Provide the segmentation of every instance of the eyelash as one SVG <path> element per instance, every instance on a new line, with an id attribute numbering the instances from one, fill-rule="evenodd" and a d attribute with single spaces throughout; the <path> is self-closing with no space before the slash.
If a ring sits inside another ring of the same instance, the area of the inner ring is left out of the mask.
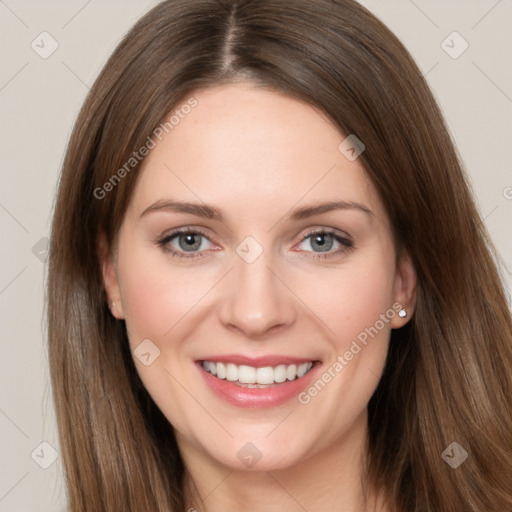
<path id="1" fill-rule="evenodd" d="M 182 228 L 174 231 L 166 235 L 158 241 L 158 244 L 162 249 L 165 253 L 169 254 L 173 257 L 184 259 L 195 258 L 199 258 L 207 256 L 206 252 L 200 252 L 196 253 L 194 252 L 188 253 L 184 251 L 177 251 L 169 247 L 168 245 L 173 239 L 177 237 L 181 234 L 189 234 L 200 235 L 204 237 L 209 240 L 208 236 L 203 232 L 197 228 L 193 229 Z"/>
<path id="2" fill-rule="evenodd" d="M 354 249 L 354 242 L 350 238 L 341 236 L 337 234 L 334 230 L 326 229 L 313 229 L 302 236 L 299 242 L 300 245 L 309 238 L 313 236 L 318 234 L 327 235 L 331 235 L 335 241 L 339 243 L 343 247 L 332 252 L 320 253 L 322 252 L 305 251 L 314 255 L 310 256 L 307 256 L 315 260 L 324 260 L 335 257 Z"/>
<path id="3" fill-rule="evenodd" d="M 182 234 L 188 234 L 199 235 L 205 238 L 211 242 L 206 234 L 197 228 L 192 229 L 182 228 L 169 233 L 157 241 L 158 246 L 166 253 L 174 257 L 183 259 L 196 258 L 194 259 L 205 257 L 208 255 L 206 251 L 196 252 L 177 251 L 170 248 L 168 244 L 177 237 Z M 341 244 L 342 248 L 332 252 L 320 253 L 312 251 L 304 251 L 313 254 L 315 256 L 307 256 L 312 259 L 317 260 L 323 260 L 334 257 L 339 254 L 354 249 L 354 242 L 347 237 L 342 237 L 332 230 L 326 229 L 322 230 L 317 229 L 309 232 L 302 236 L 298 243 L 300 245 L 309 238 L 317 234 L 332 235 L 335 241 Z"/>

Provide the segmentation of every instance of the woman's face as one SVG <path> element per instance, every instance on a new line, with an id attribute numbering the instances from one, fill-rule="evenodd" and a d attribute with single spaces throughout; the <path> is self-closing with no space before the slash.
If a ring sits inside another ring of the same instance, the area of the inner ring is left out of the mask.
<path id="1" fill-rule="evenodd" d="M 295 99 L 245 83 L 214 87 L 193 94 L 198 104 L 152 149 L 145 160 L 122 225 L 115 255 L 106 261 L 105 283 L 116 317 L 125 319 L 136 367 L 147 390 L 173 426 L 182 452 L 201 454 L 210 460 L 234 468 L 275 469 L 289 467 L 348 440 L 360 441 L 366 433 L 366 407 L 383 371 L 391 328 L 401 327 L 407 320 L 398 316 L 399 305 L 410 306 L 415 273 L 406 257 L 398 262 L 386 213 L 355 152 L 340 144 L 345 138 L 323 115 Z"/>

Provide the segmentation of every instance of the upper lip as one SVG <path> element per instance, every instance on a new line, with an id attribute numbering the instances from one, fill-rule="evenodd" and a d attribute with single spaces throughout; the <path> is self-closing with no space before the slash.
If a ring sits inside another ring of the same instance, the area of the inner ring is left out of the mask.
<path id="1" fill-rule="evenodd" d="M 217 355 L 207 356 L 199 360 L 202 361 L 227 363 L 231 363 L 239 366 L 244 365 L 257 368 L 262 367 L 283 365 L 299 364 L 316 361 L 312 358 L 302 358 L 283 355 L 270 355 L 251 357 L 234 354 L 227 354 L 225 355 Z"/>

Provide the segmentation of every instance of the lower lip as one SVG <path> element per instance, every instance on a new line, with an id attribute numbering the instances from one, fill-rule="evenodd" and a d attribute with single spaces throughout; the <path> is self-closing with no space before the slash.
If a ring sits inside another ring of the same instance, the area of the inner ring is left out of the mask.
<path id="1" fill-rule="evenodd" d="M 315 362 L 309 372 L 302 377 L 291 381 L 287 381 L 268 388 L 249 388 L 240 386 L 224 379 L 219 379 L 208 372 L 204 369 L 201 362 L 195 362 L 203 378 L 215 395 L 227 402 L 238 407 L 245 408 L 268 408 L 281 405 L 298 396 L 311 382 L 318 369 L 322 365 L 318 362 Z"/>

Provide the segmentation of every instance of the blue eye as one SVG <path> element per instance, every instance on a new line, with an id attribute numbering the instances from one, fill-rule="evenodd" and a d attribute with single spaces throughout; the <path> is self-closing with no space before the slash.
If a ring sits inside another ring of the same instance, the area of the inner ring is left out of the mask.
<path id="1" fill-rule="evenodd" d="M 203 244 L 204 238 L 201 234 L 195 233 L 189 232 L 191 233 L 181 233 L 177 235 L 173 241 L 177 241 L 179 248 L 187 252 L 199 250 Z"/>
<path id="2" fill-rule="evenodd" d="M 210 248 L 211 243 L 205 235 L 197 231 L 191 230 L 181 230 L 169 234 L 160 240 L 158 242 L 164 251 L 174 255 L 172 256 L 187 258 L 204 256 L 203 252 Z"/>
<path id="3" fill-rule="evenodd" d="M 309 235 L 307 239 L 312 249 L 316 252 L 326 252 L 331 250 L 333 246 L 335 241 L 334 236 L 330 233 L 314 233 L 316 234 Z"/>
<path id="4" fill-rule="evenodd" d="M 318 258 L 325 258 L 336 255 L 353 248 L 353 242 L 347 238 L 338 235 L 331 231 L 323 231 L 320 230 L 309 233 L 303 237 L 299 247 L 306 252 L 316 253 L 311 257 Z"/>
<path id="5" fill-rule="evenodd" d="M 164 252 L 169 254 L 173 257 L 185 259 L 186 258 L 198 258 L 208 256 L 208 252 L 212 248 L 213 244 L 206 235 L 195 229 L 181 229 L 168 234 L 159 240 L 157 242 Z M 316 230 L 303 236 L 298 246 L 300 251 L 311 254 L 308 257 L 315 259 L 326 259 L 331 257 L 335 257 L 353 248 L 355 244 L 347 237 L 341 236 L 332 231 L 320 230 Z"/>

